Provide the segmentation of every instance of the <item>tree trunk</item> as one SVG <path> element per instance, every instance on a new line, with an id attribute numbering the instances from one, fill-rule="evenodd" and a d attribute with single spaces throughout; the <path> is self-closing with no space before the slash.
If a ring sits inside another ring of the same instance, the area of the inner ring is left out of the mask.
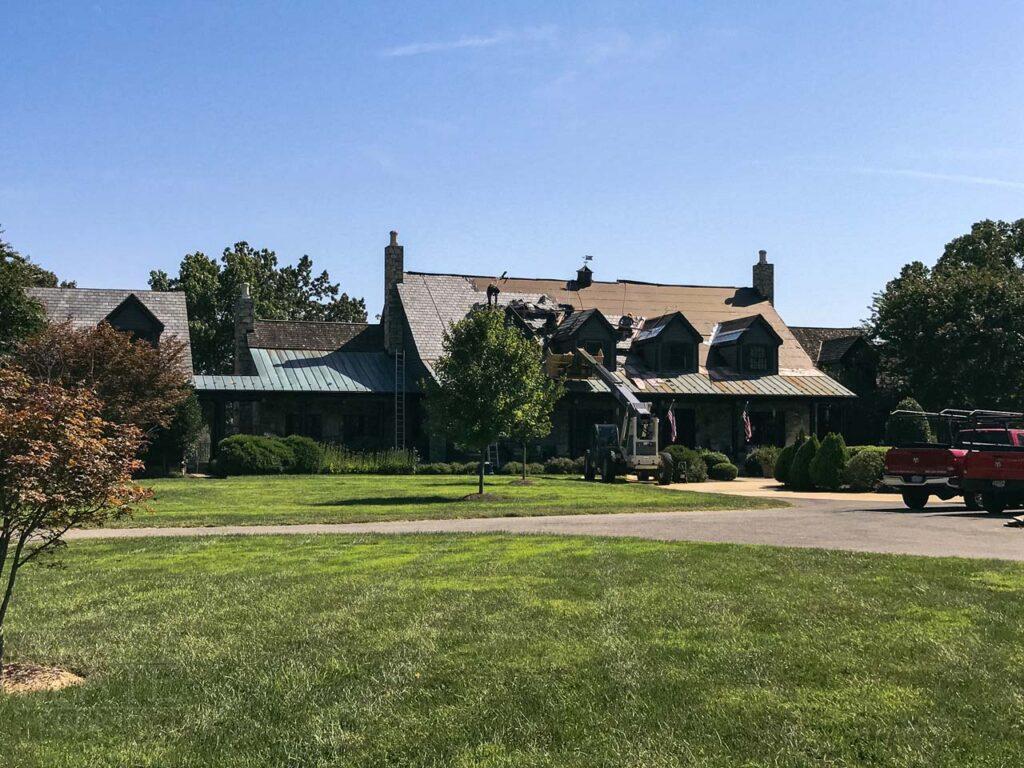
<path id="1" fill-rule="evenodd" d="M 485 459 L 482 453 L 479 463 L 478 472 L 478 492 L 481 496 L 484 492 L 484 475 Z"/>
<path id="2" fill-rule="evenodd" d="M 2 676 L 5 641 L 5 621 L 14 587 L 17 574 L 17 562 L 15 560 L 9 573 L 4 593 L 3 599 L 0 603 L 0 676 Z"/>
<path id="3" fill-rule="evenodd" d="M 522 479 L 525 484 L 526 481 L 526 474 L 527 452 L 527 444 L 525 440 L 523 442 L 523 451 L 522 474 Z"/>

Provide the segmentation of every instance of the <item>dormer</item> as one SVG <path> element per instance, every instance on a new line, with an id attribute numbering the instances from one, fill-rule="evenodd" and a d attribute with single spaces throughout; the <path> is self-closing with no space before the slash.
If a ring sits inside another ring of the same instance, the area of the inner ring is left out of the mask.
<path id="1" fill-rule="evenodd" d="M 104 320 L 117 330 L 130 334 L 133 339 L 141 339 L 157 347 L 165 326 L 140 299 L 134 294 L 129 294 L 123 301 L 108 314 Z"/>
<path id="2" fill-rule="evenodd" d="M 594 308 L 572 313 L 560 324 L 550 338 L 549 347 L 553 352 L 560 353 L 571 352 L 578 348 L 584 349 L 594 355 L 600 351 L 603 356 L 605 369 L 615 371 L 616 345 L 619 335 L 616 329 L 599 310 Z"/>
<path id="3" fill-rule="evenodd" d="M 641 355 L 647 368 L 661 373 L 672 374 L 696 373 L 698 368 L 698 349 L 703 337 L 679 311 L 647 319 L 631 343 L 632 350 Z"/>
<path id="4" fill-rule="evenodd" d="M 749 376 L 773 375 L 778 373 L 778 349 L 783 340 L 761 314 L 751 316 L 725 321 L 717 326 L 711 341 L 711 353 L 709 357 L 709 367 L 725 367 Z"/>

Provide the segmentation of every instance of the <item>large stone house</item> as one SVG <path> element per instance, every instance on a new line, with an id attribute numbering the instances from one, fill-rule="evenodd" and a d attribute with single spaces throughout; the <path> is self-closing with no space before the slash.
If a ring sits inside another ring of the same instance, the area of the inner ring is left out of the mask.
<path id="1" fill-rule="evenodd" d="M 737 457 L 754 444 L 780 444 L 818 429 L 823 412 L 856 394 L 816 365 L 774 308 L 774 269 L 762 251 L 753 267 L 751 286 L 694 286 L 625 280 L 599 281 L 586 265 L 568 278 L 534 278 L 418 272 L 405 269 L 404 250 L 393 231 L 384 253 L 384 308 L 380 324 L 264 321 L 253 316 L 251 300 L 243 292 L 236 307 L 235 374 L 195 377 L 200 398 L 213 405 L 213 439 L 234 431 L 279 434 L 298 433 L 359 447 L 411 446 L 437 461 L 454 452 L 441 436 L 429 434 L 423 416 L 421 382 L 432 375 L 432 366 L 442 353 L 443 331 L 477 306 L 493 302 L 550 353 L 582 348 L 601 356 L 606 367 L 661 417 L 674 410 L 678 443 L 716 448 Z M 595 378 L 569 381 L 566 395 L 555 410 L 553 433 L 537 447 L 546 454 L 578 456 L 586 449 L 593 424 L 614 419 L 614 403 L 605 384 Z M 669 438 L 668 419 L 662 419 L 664 441 Z M 747 440 L 747 420 L 753 433 Z"/>

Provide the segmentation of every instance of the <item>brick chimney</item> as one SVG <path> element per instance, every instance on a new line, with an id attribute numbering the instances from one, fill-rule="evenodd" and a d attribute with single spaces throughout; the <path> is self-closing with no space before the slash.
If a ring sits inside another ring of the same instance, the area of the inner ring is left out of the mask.
<path id="1" fill-rule="evenodd" d="M 251 374 L 255 372 L 248 346 L 248 333 L 254 329 L 254 303 L 252 298 L 249 283 L 243 283 L 240 287 L 239 294 L 234 305 L 234 374 Z"/>
<path id="2" fill-rule="evenodd" d="M 753 277 L 753 287 L 766 299 L 774 305 L 774 265 L 767 261 L 767 251 L 761 249 L 758 254 L 759 258 L 757 263 L 753 267 L 752 273 Z"/>
<path id="3" fill-rule="evenodd" d="M 384 248 L 384 284 L 385 292 L 382 319 L 384 330 L 385 349 L 388 353 L 392 353 L 403 348 L 403 331 L 402 312 L 397 287 L 404 280 L 404 247 L 398 244 L 398 231 L 390 231 L 390 244 Z"/>

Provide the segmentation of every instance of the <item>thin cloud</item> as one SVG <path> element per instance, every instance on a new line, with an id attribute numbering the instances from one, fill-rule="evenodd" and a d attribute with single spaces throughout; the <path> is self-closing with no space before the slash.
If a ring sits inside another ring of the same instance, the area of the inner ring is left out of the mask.
<path id="1" fill-rule="evenodd" d="M 553 27 L 547 26 L 514 31 L 507 30 L 481 36 L 465 36 L 453 41 L 437 41 L 412 43 L 383 50 L 381 55 L 387 57 L 405 57 L 436 53 L 441 53 L 465 49 L 477 49 L 517 43 L 534 43 L 550 41 L 554 38 L 555 31 Z"/>
<path id="2" fill-rule="evenodd" d="M 938 173 L 908 169 L 897 169 L 866 167 L 852 169 L 854 173 L 869 175 L 895 176 L 927 180 L 1018 189 L 1024 189 L 1024 181 L 1018 181 L 989 177 L 953 174 Z"/>

